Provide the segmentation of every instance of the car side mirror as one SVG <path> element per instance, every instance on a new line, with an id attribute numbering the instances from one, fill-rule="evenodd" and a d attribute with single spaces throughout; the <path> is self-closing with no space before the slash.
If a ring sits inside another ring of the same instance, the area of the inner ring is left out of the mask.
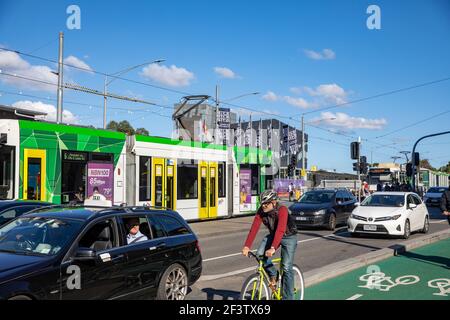
<path id="1" fill-rule="evenodd" d="M 409 204 L 409 209 L 413 209 L 417 208 L 417 205 L 415 204 Z"/>
<path id="2" fill-rule="evenodd" d="M 97 255 L 95 250 L 90 248 L 80 247 L 76 252 L 75 256 L 75 260 L 78 261 L 95 261 L 97 256 Z"/>

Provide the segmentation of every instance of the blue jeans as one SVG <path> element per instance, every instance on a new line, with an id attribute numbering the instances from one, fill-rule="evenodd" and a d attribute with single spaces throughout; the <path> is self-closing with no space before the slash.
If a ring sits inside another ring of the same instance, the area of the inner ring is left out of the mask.
<path id="1" fill-rule="evenodd" d="M 283 300 L 293 300 L 294 296 L 294 280 L 293 263 L 296 250 L 297 246 L 297 237 L 295 234 L 290 236 L 283 236 L 281 243 L 281 266 L 283 274 L 282 283 L 282 292 Z M 265 251 L 270 249 L 273 239 L 273 235 L 267 235 L 262 241 L 257 251 L 257 256 L 263 256 L 264 268 L 270 277 L 276 277 L 276 269 L 273 264 L 270 258 L 265 256 Z"/>

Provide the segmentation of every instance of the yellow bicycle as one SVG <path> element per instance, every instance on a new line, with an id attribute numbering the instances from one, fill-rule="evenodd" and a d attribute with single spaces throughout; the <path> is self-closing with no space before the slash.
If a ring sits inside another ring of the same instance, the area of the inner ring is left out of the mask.
<path id="1" fill-rule="evenodd" d="M 275 287 L 271 289 L 269 285 L 270 282 L 269 277 L 263 266 L 264 264 L 262 259 L 252 252 L 250 250 L 249 255 L 255 258 L 259 265 L 256 273 L 248 277 L 244 283 L 241 292 L 241 300 L 282 300 L 282 276 L 283 278 L 282 270 L 278 272 L 279 276 Z M 303 275 L 299 267 L 295 264 L 293 265 L 294 279 L 294 300 L 303 300 L 304 296 L 304 280 Z M 280 266 L 281 258 L 272 259 L 272 264 Z"/>

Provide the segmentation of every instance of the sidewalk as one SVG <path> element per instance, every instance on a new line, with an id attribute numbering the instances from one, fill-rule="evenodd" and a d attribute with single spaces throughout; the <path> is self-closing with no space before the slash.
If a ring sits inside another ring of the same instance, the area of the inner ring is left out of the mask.
<path id="1" fill-rule="evenodd" d="M 243 232 L 247 232 L 249 231 L 254 218 L 254 214 L 249 216 L 237 217 L 207 221 L 191 222 L 189 225 L 198 237 L 203 238 L 211 236 L 215 236 L 223 234 L 230 234 Z"/>

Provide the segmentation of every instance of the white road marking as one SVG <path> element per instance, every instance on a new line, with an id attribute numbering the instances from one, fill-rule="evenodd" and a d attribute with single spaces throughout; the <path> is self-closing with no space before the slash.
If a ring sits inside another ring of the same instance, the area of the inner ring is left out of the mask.
<path id="1" fill-rule="evenodd" d="M 449 221 L 446 219 L 443 220 L 435 221 L 431 221 L 430 224 L 435 224 Z"/>
<path id="2" fill-rule="evenodd" d="M 356 300 L 364 295 L 361 294 L 357 294 L 353 296 L 345 300 Z"/>
<path id="3" fill-rule="evenodd" d="M 248 268 L 235 271 L 222 274 L 218 275 L 215 275 L 201 276 L 198 281 L 209 281 L 227 277 L 234 276 L 238 274 L 245 273 L 251 271 L 256 271 L 257 267 L 255 265 L 254 267 L 250 267 Z"/>
<path id="4" fill-rule="evenodd" d="M 302 243 L 320 239 L 336 236 L 339 236 L 344 234 L 348 234 L 348 232 L 340 232 L 342 233 L 333 234 L 329 234 L 324 236 L 307 239 L 296 242 L 298 243 Z M 243 254 L 239 252 L 239 253 L 230 254 L 206 259 L 203 260 L 203 262 L 207 262 L 222 259 L 237 256 Z M 256 250 L 253 250 L 253 252 L 256 252 Z"/>

